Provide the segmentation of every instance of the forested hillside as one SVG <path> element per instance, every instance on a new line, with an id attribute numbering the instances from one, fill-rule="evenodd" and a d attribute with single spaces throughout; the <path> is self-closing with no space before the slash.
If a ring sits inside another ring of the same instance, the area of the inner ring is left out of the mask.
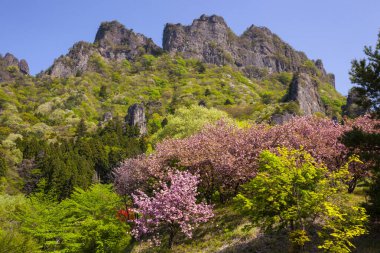
<path id="1" fill-rule="evenodd" d="M 378 157 L 379 120 L 369 114 L 379 108 L 361 105 L 358 101 L 373 101 L 367 97 L 346 103 L 346 98 L 335 90 L 334 75 L 326 73 L 321 60 L 311 60 L 303 53 L 295 50 L 267 28 L 251 26 L 240 36 L 235 35 L 221 17 L 203 15 L 189 26 L 167 24 L 164 31 L 164 44 L 162 49 L 143 35 L 135 33 L 116 21 L 101 23 L 93 43 L 78 42 L 64 55 L 56 59 L 50 68 L 34 76 L 30 76 L 28 64 L 10 54 L 0 57 L 0 252 L 257 252 L 351 252 L 356 244 L 364 252 L 375 252 L 380 247 L 367 244 L 365 234 L 371 231 L 376 216 L 370 207 L 377 205 L 375 194 Z M 356 138 L 368 138 L 363 146 L 356 146 Z"/>

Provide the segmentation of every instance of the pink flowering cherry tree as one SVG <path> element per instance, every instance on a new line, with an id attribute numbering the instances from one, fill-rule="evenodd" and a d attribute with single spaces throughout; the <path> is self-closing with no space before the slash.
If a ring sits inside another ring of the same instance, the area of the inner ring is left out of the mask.
<path id="1" fill-rule="evenodd" d="M 146 237 L 152 238 L 155 244 L 159 245 L 165 236 L 168 236 L 168 244 L 171 249 L 175 236 L 180 232 L 191 239 L 193 230 L 201 223 L 206 222 L 213 217 L 212 206 L 202 203 L 197 203 L 197 186 L 199 182 L 199 177 L 188 172 L 184 171 L 168 171 L 168 178 L 169 184 L 162 182 L 159 191 L 153 191 L 153 197 L 147 196 L 144 192 L 140 191 L 132 195 L 135 204 L 139 213 L 139 218 L 135 220 L 135 225 L 132 234 L 137 240 Z"/>

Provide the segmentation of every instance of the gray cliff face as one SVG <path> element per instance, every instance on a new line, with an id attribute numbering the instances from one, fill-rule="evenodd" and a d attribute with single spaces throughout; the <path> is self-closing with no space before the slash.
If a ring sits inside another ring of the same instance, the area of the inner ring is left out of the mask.
<path id="1" fill-rule="evenodd" d="M 130 126 L 136 126 L 139 128 L 140 134 L 141 135 L 143 135 L 147 133 L 147 125 L 145 114 L 145 109 L 143 104 L 133 104 L 128 108 L 128 112 L 126 117 L 125 119 L 126 123 Z"/>
<path id="2" fill-rule="evenodd" d="M 86 42 L 81 41 L 73 45 L 68 54 L 64 56 L 59 57 L 54 63 L 47 71 L 48 74 L 55 77 L 65 77 L 77 75 L 84 72 L 84 71 L 88 70 L 89 64 L 89 59 L 96 51 L 95 47 L 91 44 Z"/>
<path id="3" fill-rule="evenodd" d="M 343 114 L 353 118 L 364 115 L 370 111 L 370 104 L 371 104 L 369 99 L 362 96 L 361 96 L 359 91 L 354 87 L 349 90 L 349 92 L 347 98 L 346 103 L 347 104 L 342 107 L 343 111 Z"/>
<path id="4" fill-rule="evenodd" d="M 196 58 L 212 64 L 224 64 L 233 59 L 227 59 L 228 56 L 223 54 L 228 52 L 234 45 L 227 43 L 236 37 L 227 26 L 223 18 L 218 16 L 214 16 L 208 17 L 203 14 L 200 18 L 193 21 L 192 25 L 188 26 L 183 26 L 180 24 L 167 24 L 164 29 L 163 38 L 163 49 L 171 53 L 182 53 L 187 58 Z"/>
<path id="5" fill-rule="evenodd" d="M 300 110 L 305 115 L 311 115 L 317 112 L 325 113 L 325 109 L 321 99 L 318 92 L 317 83 L 313 80 L 309 74 L 300 72 L 295 74 L 288 93 L 287 101 L 295 101 L 299 104 Z"/>
<path id="6" fill-rule="evenodd" d="M 102 56 L 108 59 L 117 60 L 121 60 L 125 59 L 132 60 L 141 55 L 145 54 L 149 54 L 156 55 L 160 54 L 162 50 L 150 39 L 141 34 L 137 34 L 132 31 L 134 30 L 127 29 L 121 24 L 115 20 L 111 22 L 103 22 L 100 26 L 96 35 L 94 44 L 99 46 L 99 51 Z"/>
<path id="7" fill-rule="evenodd" d="M 29 75 L 29 67 L 27 62 L 23 59 L 19 60 L 13 55 L 9 53 L 5 53 L 4 57 L 0 55 L 0 82 L 3 81 L 11 80 L 18 73 L 12 73 L 9 71 L 9 67 L 13 66 L 23 75 Z"/>
<path id="8" fill-rule="evenodd" d="M 136 34 L 132 30 L 126 29 L 123 25 L 116 21 L 110 22 L 103 22 L 100 26 L 96 35 L 94 43 L 80 42 L 77 43 L 70 49 L 68 54 L 60 57 L 54 61 L 53 65 L 48 69 L 46 73 L 55 77 L 64 77 L 73 76 L 88 71 L 93 70 L 89 60 L 94 53 L 101 55 L 105 60 L 115 60 L 119 61 L 124 59 L 133 60 L 137 57 L 146 54 L 151 54 L 156 55 L 160 54 L 162 50 L 150 39 L 140 34 Z"/>
<path id="9" fill-rule="evenodd" d="M 222 17 L 214 15 L 210 16 L 202 15 L 199 19 L 195 19 L 191 25 L 185 26 L 178 24 L 166 24 L 163 35 L 163 49 L 154 44 L 152 40 L 125 27 L 117 21 L 102 22 L 96 34 L 94 43 L 79 42 L 72 47 L 67 55 L 58 58 L 46 73 L 56 77 L 66 77 L 76 75 L 86 71 L 94 70 L 89 63 L 90 58 L 95 52 L 107 60 L 114 60 L 118 61 L 126 59 L 133 60 L 144 54 L 158 55 L 165 51 L 172 54 L 180 53 L 186 58 L 195 58 L 207 63 L 219 65 L 229 65 L 237 67 L 250 77 L 260 78 L 264 73 L 270 73 L 286 71 L 293 72 L 302 71 L 308 59 L 304 53 L 295 50 L 267 28 L 252 26 L 247 29 L 241 36 L 237 36 L 228 26 Z M 326 72 L 321 60 L 316 60 L 314 64 L 324 80 L 334 85 L 335 79 L 333 75 Z"/>
<path id="10" fill-rule="evenodd" d="M 269 73 L 287 71 L 298 71 L 307 59 L 306 54 L 294 50 L 291 46 L 284 42 L 267 28 L 261 27 L 251 26 L 240 36 L 235 35 L 227 25 L 222 17 L 216 16 L 208 16 L 202 15 L 199 19 L 195 19 L 190 26 L 184 26 L 180 24 L 166 24 L 163 36 L 163 49 L 171 53 L 182 53 L 185 58 L 196 58 L 205 62 L 220 65 L 226 64 L 236 66 L 240 68 L 258 68 L 267 69 Z"/>
<path id="11" fill-rule="evenodd" d="M 66 77 L 78 75 L 86 71 L 99 71 L 96 62 L 99 58 L 108 61 L 119 61 L 127 59 L 132 61 L 145 54 L 158 55 L 165 51 L 171 54 L 180 54 L 186 58 L 194 58 L 207 63 L 219 65 L 229 65 L 244 72 L 248 77 L 260 78 L 268 74 L 286 71 L 296 73 L 288 92 L 287 101 L 295 101 L 299 104 L 301 113 L 308 115 L 318 112 L 325 112 L 325 108 L 318 93 L 317 82 L 327 82 L 335 87 L 335 78 L 333 74 L 328 74 L 324 67 L 322 60 L 310 61 L 304 53 L 295 50 L 267 28 L 263 27 L 251 26 L 241 35 L 237 36 L 228 26 L 223 18 L 215 15 L 211 16 L 202 15 L 199 19 L 195 19 L 190 26 L 184 26 L 180 24 L 166 24 L 163 35 L 163 49 L 154 44 L 152 40 L 125 27 L 117 21 L 101 23 L 96 35 L 94 43 L 78 42 L 72 47 L 67 55 L 59 57 L 45 73 L 55 77 Z M 138 125 L 141 134 L 146 134 L 146 124 L 144 106 L 136 104 L 129 108 L 128 115 L 126 119 L 129 125 Z M 273 122 L 284 122 L 290 119 L 290 115 L 273 117 Z M 149 113 L 153 107 L 148 104 L 146 109 Z M 11 57 L 5 61 L 14 62 Z"/>

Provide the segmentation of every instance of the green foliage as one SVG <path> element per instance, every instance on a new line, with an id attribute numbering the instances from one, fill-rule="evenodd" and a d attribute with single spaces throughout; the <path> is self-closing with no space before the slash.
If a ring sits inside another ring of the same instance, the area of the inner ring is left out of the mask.
<path id="1" fill-rule="evenodd" d="M 322 249 L 328 252 L 339 253 L 346 253 L 351 252 L 351 248 L 355 248 L 354 244 L 351 242 L 353 238 L 357 237 L 366 233 L 366 229 L 364 225 L 367 221 L 367 216 L 364 208 L 358 207 L 348 207 L 342 208 L 333 203 L 326 202 L 328 203 L 324 203 L 324 216 L 325 216 L 321 222 L 323 224 L 321 233 L 320 231 L 318 235 L 325 239 L 322 244 L 318 248 Z"/>
<path id="2" fill-rule="evenodd" d="M 8 167 L 7 169 L 7 164 L 3 154 L 0 153 L 0 177 L 4 177 L 6 174 Z"/>
<path id="3" fill-rule="evenodd" d="M 318 88 L 319 93 L 322 100 L 322 101 L 326 107 L 327 111 L 326 113 L 330 116 L 335 116 L 339 118 L 341 117 L 342 111 L 342 107 L 346 102 L 346 98 L 336 91 L 334 87 L 331 84 L 327 83 L 319 83 Z"/>
<path id="4" fill-rule="evenodd" d="M 278 73 L 276 77 L 278 81 L 282 83 L 282 84 L 286 86 L 290 85 L 291 82 L 293 77 L 293 74 L 289 72 L 280 72 L 282 73 Z"/>
<path id="5" fill-rule="evenodd" d="M 99 97 L 104 98 L 102 99 L 106 99 L 108 96 L 107 90 L 107 86 L 103 85 L 102 85 L 99 92 Z"/>
<path id="6" fill-rule="evenodd" d="M 22 233 L 21 229 L 20 231 L 21 223 L 16 219 L 16 214 L 26 209 L 28 205 L 26 198 L 24 196 L 20 195 L 13 196 L 0 194 L 0 252 L 21 252 L 19 253 L 39 252 L 40 247 L 34 239 L 30 236 Z"/>
<path id="7" fill-rule="evenodd" d="M 348 175 L 348 165 L 334 172 L 329 172 L 326 167 L 317 163 L 307 152 L 300 150 L 289 150 L 285 148 L 278 148 L 278 155 L 269 151 L 261 152 L 259 171 L 256 177 L 242 187 L 242 192 L 236 196 L 238 208 L 249 215 L 254 223 L 267 231 L 285 228 L 289 233 L 289 239 L 293 245 L 294 249 L 303 249 L 306 243 L 312 240 L 311 235 L 315 229 L 324 240 L 320 247 L 331 252 L 350 252 L 352 238 L 365 233 L 364 224 L 367 218 L 363 208 L 346 206 L 345 202 L 346 190 L 344 182 Z M 335 251 L 336 247 L 340 247 L 341 251 Z"/>
<path id="8" fill-rule="evenodd" d="M 188 108 L 183 107 L 178 109 L 174 114 L 167 117 L 167 123 L 164 128 L 160 129 L 153 137 L 155 141 L 162 140 L 169 137 L 174 138 L 184 138 L 193 134 L 201 130 L 205 125 L 214 123 L 219 120 L 223 119 L 231 123 L 233 122 L 228 116 L 225 112 L 212 108 L 208 109 L 204 107 L 194 105 Z"/>
<path id="9" fill-rule="evenodd" d="M 374 51 L 371 46 L 364 48 L 364 52 L 367 58 L 368 59 L 354 60 L 352 61 L 352 65 L 350 73 L 351 82 L 360 85 L 356 88 L 358 95 L 362 98 L 358 100 L 364 108 L 371 108 L 378 117 L 380 117 L 380 31 L 379 33 L 377 42 Z"/>
<path id="10" fill-rule="evenodd" d="M 82 118 L 78 124 L 76 131 L 76 136 L 80 138 L 85 136 L 85 135 L 87 131 L 87 127 L 85 122 Z"/>
<path id="11" fill-rule="evenodd" d="M 128 157 L 143 153 L 146 149 L 145 144 L 143 139 L 137 139 L 138 133 L 136 128 L 126 127 L 124 130 L 122 122 L 118 119 L 114 119 L 93 134 L 88 134 L 85 138 L 85 132 L 83 127 L 77 128 L 83 130 L 77 131 L 79 139 L 73 140 L 60 140 L 60 143 L 49 143 L 45 140 L 39 140 L 34 137 L 29 137 L 22 139 L 18 139 L 15 144 L 23 155 L 23 162 L 19 167 L 20 174 L 24 182 L 24 191 L 27 193 L 42 191 L 59 200 L 69 197 L 75 187 L 80 187 L 86 189 L 93 181 L 107 182 L 111 182 L 111 171 L 120 161 Z"/>
<path id="12" fill-rule="evenodd" d="M 308 71 L 312 73 L 318 73 L 318 70 L 313 61 L 309 60 L 307 60 L 303 63 L 303 67 Z"/>
<path id="13" fill-rule="evenodd" d="M 370 166 L 372 174 L 372 181 L 369 190 L 369 199 L 367 209 L 372 215 L 376 216 L 380 216 L 380 149 L 380 133 L 370 133 L 366 132 L 359 128 L 354 127 L 353 130 L 349 131 L 345 133 L 341 136 L 340 140 L 345 146 L 351 150 L 351 152 L 356 152 L 360 154 L 361 159 L 372 166 Z"/>
<path id="14" fill-rule="evenodd" d="M 260 122 L 269 120 L 271 115 L 288 104 L 280 102 L 286 91 L 286 84 L 292 75 L 288 73 L 270 74 L 266 73 L 260 80 L 249 79 L 240 72 L 228 66 L 217 66 L 203 63 L 194 59 L 185 59 L 167 54 L 156 57 L 149 55 L 143 55 L 134 61 L 106 61 L 96 53 L 89 58 L 89 70 L 74 77 L 66 78 L 19 76 L 17 80 L 1 83 L 0 96 L 0 104 L 2 111 L 0 118 L 0 137 L 8 164 L 7 180 L 22 188 L 23 183 L 18 174 L 19 168 L 23 162 L 22 152 L 14 145 L 14 141 L 7 139 L 10 134 L 19 134 L 25 137 L 38 137 L 49 143 L 57 143 L 58 146 L 66 141 L 70 142 L 79 135 L 77 129 L 83 119 L 87 129 L 85 136 L 78 139 L 88 138 L 92 139 L 94 134 L 99 133 L 103 125 L 101 121 L 103 114 L 110 111 L 114 117 L 124 118 L 130 105 L 134 103 L 146 103 L 149 134 L 162 132 L 160 122 L 180 108 L 198 104 L 224 111 L 234 118 Z M 121 158 L 136 151 L 139 145 L 134 146 L 123 152 L 124 146 L 110 144 L 105 149 L 105 155 L 115 163 L 117 158 Z M 50 171 L 56 171 L 58 167 L 70 160 L 76 165 L 80 155 L 73 158 L 75 151 L 67 155 L 65 150 L 58 160 L 49 160 L 52 165 Z M 72 175 L 80 172 L 68 172 L 64 169 L 59 172 L 72 191 L 73 180 Z M 75 169 L 83 172 L 85 180 L 79 180 L 83 182 L 88 180 L 93 161 Z M 101 178 L 110 171 L 110 165 L 103 164 L 100 170 Z M 37 170 L 44 174 L 47 170 L 41 170 L 38 163 L 37 169 L 33 171 L 34 178 L 45 177 L 42 173 L 38 176 Z M 63 180 L 57 180 L 57 185 L 63 185 Z M 88 183 L 76 186 L 88 187 Z M 46 187 L 53 181 L 48 179 Z M 189 129 L 194 127 L 187 123 Z M 132 132 L 127 136 L 134 136 Z M 200 125 L 193 128 L 199 129 Z M 70 65 L 74 62 L 66 62 Z M 50 172 L 45 175 L 54 174 Z"/>
<path id="15" fill-rule="evenodd" d="M 16 66 L 8 66 L 6 70 L 11 73 L 14 74 L 18 72 L 19 72 L 19 68 Z"/>
<path id="16" fill-rule="evenodd" d="M 28 202 L 28 206 L 22 210 L 16 212 L 17 218 L 21 225 L 21 229 L 25 234 L 33 237 L 41 244 L 44 251 L 49 252 L 121 252 L 123 248 L 129 244 L 130 238 L 127 234 L 129 226 L 116 219 L 116 210 L 122 207 L 122 203 L 120 198 L 112 189 L 111 185 L 94 184 L 87 192 L 77 187 L 71 197 L 58 204 L 47 200 L 43 200 L 43 196 L 32 197 Z"/>

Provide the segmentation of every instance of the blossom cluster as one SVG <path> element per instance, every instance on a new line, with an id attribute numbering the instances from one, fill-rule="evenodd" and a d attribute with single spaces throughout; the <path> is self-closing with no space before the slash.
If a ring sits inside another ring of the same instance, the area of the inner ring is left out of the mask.
<path id="1" fill-rule="evenodd" d="M 213 217 L 212 207 L 204 203 L 197 203 L 196 199 L 197 193 L 197 186 L 199 179 L 197 176 L 185 171 L 169 171 L 168 174 L 169 183 L 162 182 L 158 191 L 154 191 L 152 197 L 147 196 L 144 192 L 140 191 L 132 195 L 135 204 L 139 212 L 139 217 L 135 221 L 135 226 L 131 233 L 138 239 L 145 235 L 152 235 L 156 242 L 159 242 L 160 234 L 175 234 L 178 230 L 188 237 L 191 237 L 193 231 L 199 224 L 207 221 Z"/>
<path id="2" fill-rule="evenodd" d="M 207 126 L 199 133 L 184 139 L 167 139 L 158 144 L 154 154 L 126 160 L 115 172 L 115 185 L 120 194 L 131 194 L 138 189 L 145 191 L 154 189 L 162 179 L 167 181 L 167 171 L 173 169 L 186 170 L 194 174 L 199 174 L 200 179 L 199 185 L 201 196 L 211 201 L 213 194 L 217 191 L 221 201 L 232 197 L 237 193 L 239 186 L 255 176 L 257 172 L 259 154 L 264 150 L 276 151 L 277 147 L 285 147 L 293 149 L 303 149 L 312 155 L 318 162 L 323 163 L 331 170 L 335 170 L 346 164 L 349 159 L 350 151 L 338 140 L 343 133 L 350 130 L 354 127 L 358 127 L 370 132 L 380 131 L 376 126 L 380 122 L 365 116 L 339 124 L 329 119 L 312 116 L 306 117 L 295 117 L 284 125 L 271 126 L 264 124 L 256 124 L 248 128 L 241 129 L 222 121 L 212 126 Z M 350 168 L 356 177 L 365 176 L 367 171 L 364 165 L 357 165 Z"/>

